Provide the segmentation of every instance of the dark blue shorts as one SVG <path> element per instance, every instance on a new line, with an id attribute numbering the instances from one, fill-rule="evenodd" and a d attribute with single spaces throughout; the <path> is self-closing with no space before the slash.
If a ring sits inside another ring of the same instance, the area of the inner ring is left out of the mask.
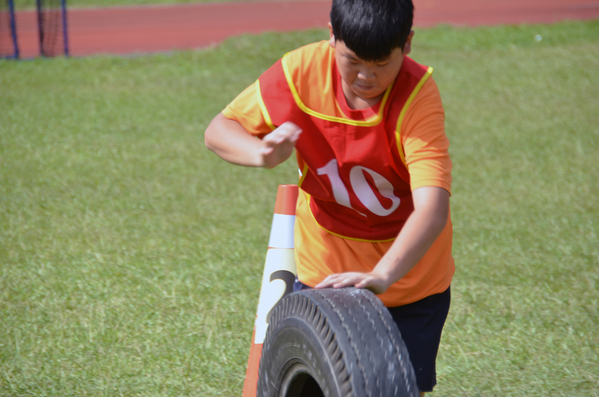
<path id="1" fill-rule="evenodd" d="M 419 301 L 403 306 L 388 308 L 399 329 L 407 348 L 413 366 L 420 391 L 425 392 L 431 392 L 436 384 L 436 359 L 442 332 L 449 311 L 451 296 L 449 287 L 445 292 L 427 297 Z M 294 292 L 312 288 L 295 279 Z"/>

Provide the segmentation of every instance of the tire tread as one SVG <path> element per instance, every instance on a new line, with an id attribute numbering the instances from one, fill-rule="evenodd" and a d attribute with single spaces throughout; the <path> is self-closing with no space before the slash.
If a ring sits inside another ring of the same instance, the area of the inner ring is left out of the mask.
<path id="1" fill-rule="evenodd" d="M 352 288 L 344 289 L 306 290 L 286 296 L 273 309 L 263 348 L 263 358 L 260 363 L 258 386 L 258 396 L 263 397 L 273 397 L 277 386 L 273 383 L 280 374 L 272 373 L 268 376 L 268 364 L 264 358 L 271 356 L 277 352 L 270 350 L 269 341 L 273 339 L 280 330 L 285 330 L 285 319 L 294 318 L 308 325 L 325 351 L 336 385 L 335 395 L 346 397 L 383 397 L 398 396 L 405 397 L 418 396 L 414 373 L 406 349 L 400 334 L 388 311 L 376 296 L 369 291 Z M 327 390 L 323 390 L 326 395 L 330 394 Z"/>

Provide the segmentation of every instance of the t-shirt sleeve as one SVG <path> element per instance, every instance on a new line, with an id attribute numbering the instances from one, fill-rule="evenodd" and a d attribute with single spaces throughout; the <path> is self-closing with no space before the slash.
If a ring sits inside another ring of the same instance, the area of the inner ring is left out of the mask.
<path id="1" fill-rule="evenodd" d="M 273 131 L 265 119 L 261 110 L 259 96 L 260 94 L 258 82 L 254 82 L 235 98 L 222 112 L 225 117 L 238 122 L 252 135 L 261 137 Z"/>
<path id="2" fill-rule="evenodd" d="M 401 127 L 401 138 L 405 156 L 406 165 L 410 174 L 410 181 L 412 191 L 420 187 L 430 186 L 443 188 L 451 193 L 451 174 L 452 164 L 448 153 L 449 143 L 444 127 L 445 115 L 439 91 L 435 82 L 431 77 L 424 84 L 407 111 Z"/>

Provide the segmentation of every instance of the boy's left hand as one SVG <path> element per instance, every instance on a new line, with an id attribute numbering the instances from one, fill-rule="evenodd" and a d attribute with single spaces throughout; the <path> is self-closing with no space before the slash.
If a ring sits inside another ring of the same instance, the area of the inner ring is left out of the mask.
<path id="1" fill-rule="evenodd" d="M 378 295 L 384 293 L 389 288 L 390 284 L 386 278 L 373 272 L 366 273 L 353 272 L 344 273 L 334 274 L 329 276 L 314 288 L 342 288 L 352 286 L 359 288 L 367 289 Z"/>

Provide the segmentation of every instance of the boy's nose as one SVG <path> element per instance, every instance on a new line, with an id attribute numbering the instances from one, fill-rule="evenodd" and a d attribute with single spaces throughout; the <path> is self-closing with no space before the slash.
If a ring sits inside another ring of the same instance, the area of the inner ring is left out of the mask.
<path id="1" fill-rule="evenodd" d="M 374 71 L 371 70 L 366 68 L 362 68 L 364 69 L 360 69 L 358 73 L 358 78 L 362 79 L 363 80 L 372 80 L 374 77 Z"/>

